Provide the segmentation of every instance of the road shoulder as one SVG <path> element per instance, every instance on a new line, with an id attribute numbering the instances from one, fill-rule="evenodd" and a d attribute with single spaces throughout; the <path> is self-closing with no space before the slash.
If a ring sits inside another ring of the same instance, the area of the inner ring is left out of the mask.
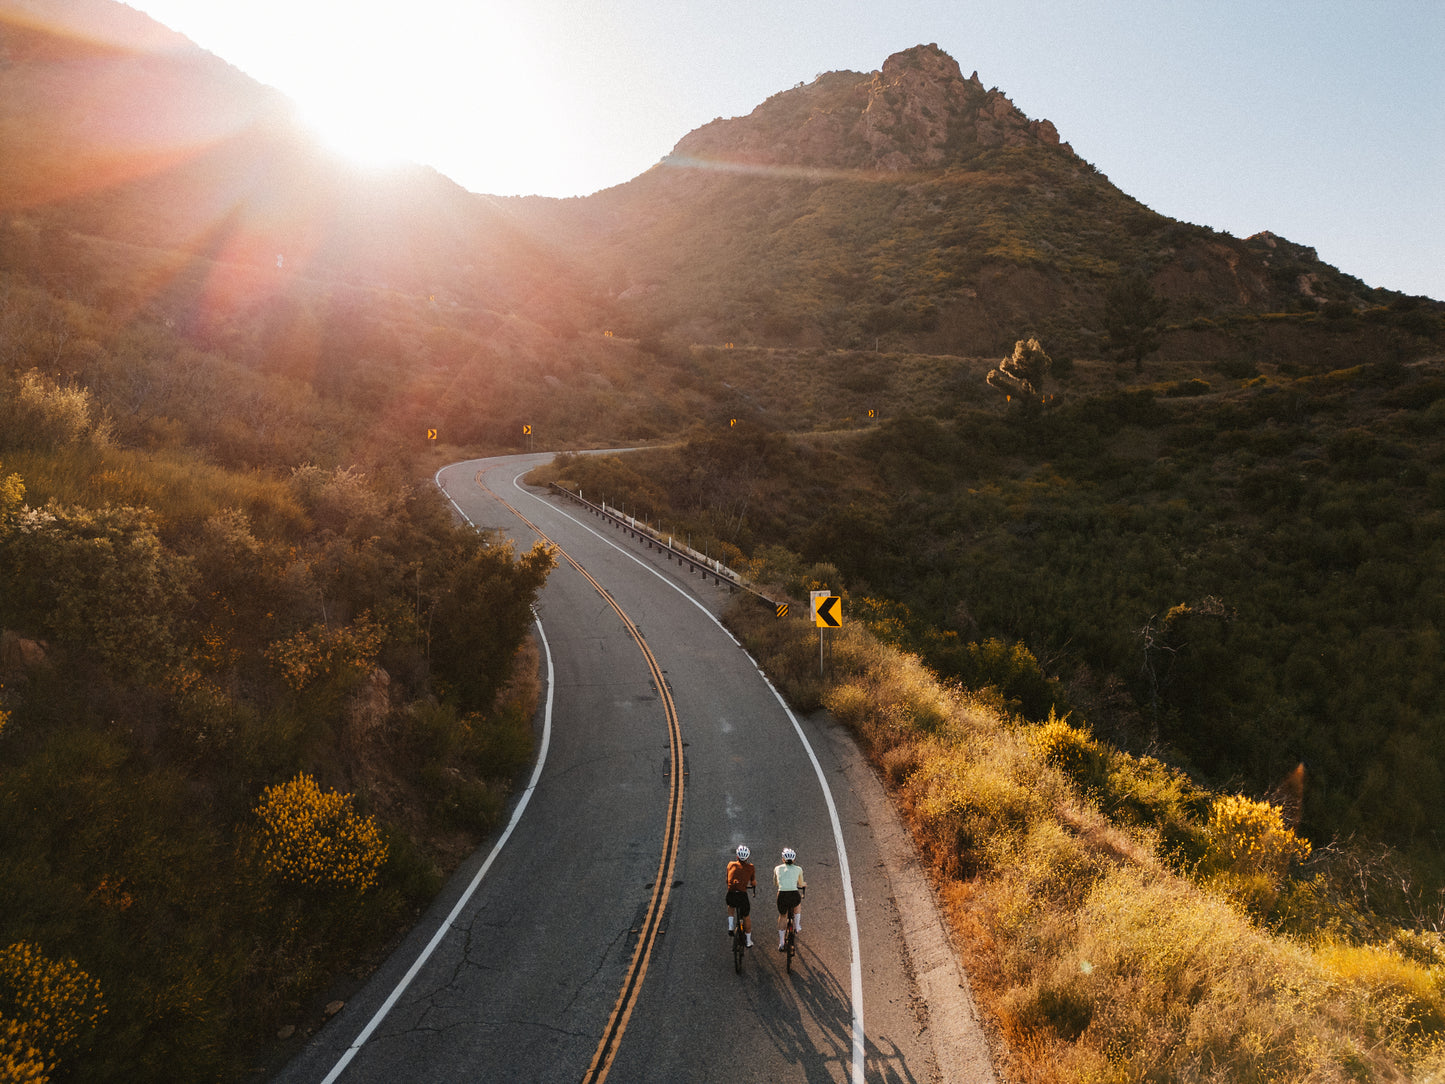
<path id="1" fill-rule="evenodd" d="M 851 789 L 866 810 L 892 892 L 919 997 L 926 1007 L 929 1037 L 943 1079 L 953 1084 L 998 1084 L 990 1037 L 978 1013 L 967 977 L 952 944 L 946 919 L 910 834 L 888 792 L 847 728 L 836 722 L 827 712 L 819 711 L 807 717 L 810 731 L 827 739 Z"/>

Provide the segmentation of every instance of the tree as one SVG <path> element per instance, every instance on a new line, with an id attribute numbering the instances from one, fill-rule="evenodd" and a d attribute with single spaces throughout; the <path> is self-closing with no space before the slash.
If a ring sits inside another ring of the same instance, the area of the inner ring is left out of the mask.
<path id="1" fill-rule="evenodd" d="M 555 562 L 554 550 L 539 543 L 516 559 L 511 546 L 488 546 L 484 539 L 458 534 L 453 553 L 422 573 L 437 593 L 429 618 L 432 671 L 465 710 L 488 710 L 508 673 L 531 622 L 531 608 Z"/>
<path id="2" fill-rule="evenodd" d="M 986 379 L 989 385 L 1006 393 L 1011 400 L 1016 397 L 1030 410 L 1043 406 L 1049 397 L 1043 395 L 1042 388 L 1043 382 L 1051 367 L 1051 360 L 1037 338 L 1016 341 L 1011 357 L 1002 360 L 997 368 L 989 372 Z"/>
<path id="3" fill-rule="evenodd" d="M 1137 271 L 1115 282 L 1105 301 L 1104 321 L 1110 347 L 1118 361 L 1134 360 L 1136 372 L 1142 371 L 1143 359 L 1158 349 L 1160 323 L 1168 305 L 1167 299 L 1158 296 L 1145 276 Z"/>

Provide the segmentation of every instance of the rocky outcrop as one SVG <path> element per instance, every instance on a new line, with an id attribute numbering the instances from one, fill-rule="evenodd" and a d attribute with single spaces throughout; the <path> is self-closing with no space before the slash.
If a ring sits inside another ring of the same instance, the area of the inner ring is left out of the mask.
<path id="1" fill-rule="evenodd" d="M 998 89 L 985 90 L 976 72 L 965 80 L 956 61 L 932 43 L 896 53 L 875 73 L 834 72 L 768 99 L 748 117 L 714 121 L 681 140 L 670 159 L 675 163 L 712 165 L 725 168 L 869 169 L 891 172 L 940 168 L 965 162 L 990 147 L 1058 146 L 1071 152 L 1050 121 L 1030 119 Z"/>
<path id="2" fill-rule="evenodd" d="M 878 165 L 892 170 L 941 166 L 992 146 L 1060 145 L 1057 128 L 1048 120 L 1030 120 L 997 88 L 985 91 L 976 71 L 965 81 L 957 62 L 935 45 L 920 46 L 890 56 L 872 82 L 869 103 L 861 123 L 863 137 L 874 150 Z"/>
<path id="3" fill-rule="evenodd" d="M 988 91 L 984 105 L 979 108 L 974 124 L 977 141 L 981 146 L 999 146 L 1060 145 L 1060 137 L 1053 123 L 1046 119 L 1030 120 L 999 90 Z"/>
<path id="4" fill-rule="evenodd" d="M 26 638 L 11 630 L 2 630 L 0 634 L 0 672 L 23 673 L 39 668 L 48 662 L 49 654 L 47 646 L 44 642 Z"/>
<path id="5" fill-rule="evenodd" d="M 981 86 L 964 82 L 957 62 L 934 46 L 920 47 L 890 56 L 870 84 L 868 104 L 859 123 L 858 133 L 868 145 L 878 166 L 892 170 L 944 165 L 961 119 L 970 110 L 977 115 Z"/>

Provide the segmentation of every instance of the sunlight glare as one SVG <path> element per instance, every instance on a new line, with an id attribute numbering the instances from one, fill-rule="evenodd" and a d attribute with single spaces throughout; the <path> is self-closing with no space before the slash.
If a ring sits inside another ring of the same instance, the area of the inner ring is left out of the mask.
<path id="1" fill-rule="evenodd" d="M 337 108 L 335 104 L 298 101 L 301 120 L 329 151 L 357 166 L 371 170 L 390 170 L 404 165 L 409 159 L 400 139 L 375 117 L 353 106 Z"/>
<path id="2" fill-rule="evenodd" d="M 434 168 L 471 190 L 496 194 L 570 195 L 592 190 L 585 167 L 615 154 L 616 107 L 604 106 L 596 92 L 627 51 L 612 39 L 612 19 L 600 12 L 569 12 L 560 33 L 551 4 L 517 5 L 498 0 L 415 0 L 404 8 L 380 3 L 343 4 L 340 0 L 256 0 L 244 6 L 217 4 L 209 0 L 132 0 L 136 4 L 290 98 L 305 129 L 336 157 L 369 169 L 396 169 L 415 162 Z M 652 107 L 641 92 L 622 108 L 644 112 Z M 640 173 L 656 158 L 628 165 Z"/>

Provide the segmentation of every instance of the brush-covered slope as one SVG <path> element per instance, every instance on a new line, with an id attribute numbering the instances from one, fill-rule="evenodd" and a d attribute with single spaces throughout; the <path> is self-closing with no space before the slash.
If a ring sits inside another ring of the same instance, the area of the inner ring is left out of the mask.
<path id="1" fill-rule="evenodd" d="M 491 311 L 569 312 L 567 263 L 519 231 L 494 201 L 469 193 L 431 169 L 413 166 L 378 172 L 356 169 L 320 151 L 284 97 L 129 8 L 101 0 L 11 0 L 0 8 L 0 199 L 7 264 L 69 277 L 72 287 L 91 277 L 122 294 L 148 281 L 183 277 L 204 262 L 212 308 L 242 308 L 275 295 L 295 276 L 420 293 Z"/>
<path id="2" fill-rule="evenodd" d="M 533 205 L 536 221 L 576 244 L 606 277 L 621 325 L 639 330 L 670 329 L 691 340 L 841 347 L 864 345 L 960 354 L 993 354 L 1030 329 L 1070 352 L 1096 353 L 1107 289 L 1122 275 L 1141 272 L 1171 304 L 1171 317 L 1312 310 L 1331 300 L 1353 309 L 1382 303 L 1391 296 L 1318 261 L 1312 250 L 1265 234 L 1246 241 L 1161 216 L 1125 194 L 1063 142 L 1050 121 L 1028 119 L 1003 93 L 963 76 L 955 60 L 930 44 L 893 55 L 877 73 L 834 72 L 769 99 L 746 117 L 718 120 L 687 135 L 665 161 L 633 181 L 579 202 Z"/>

